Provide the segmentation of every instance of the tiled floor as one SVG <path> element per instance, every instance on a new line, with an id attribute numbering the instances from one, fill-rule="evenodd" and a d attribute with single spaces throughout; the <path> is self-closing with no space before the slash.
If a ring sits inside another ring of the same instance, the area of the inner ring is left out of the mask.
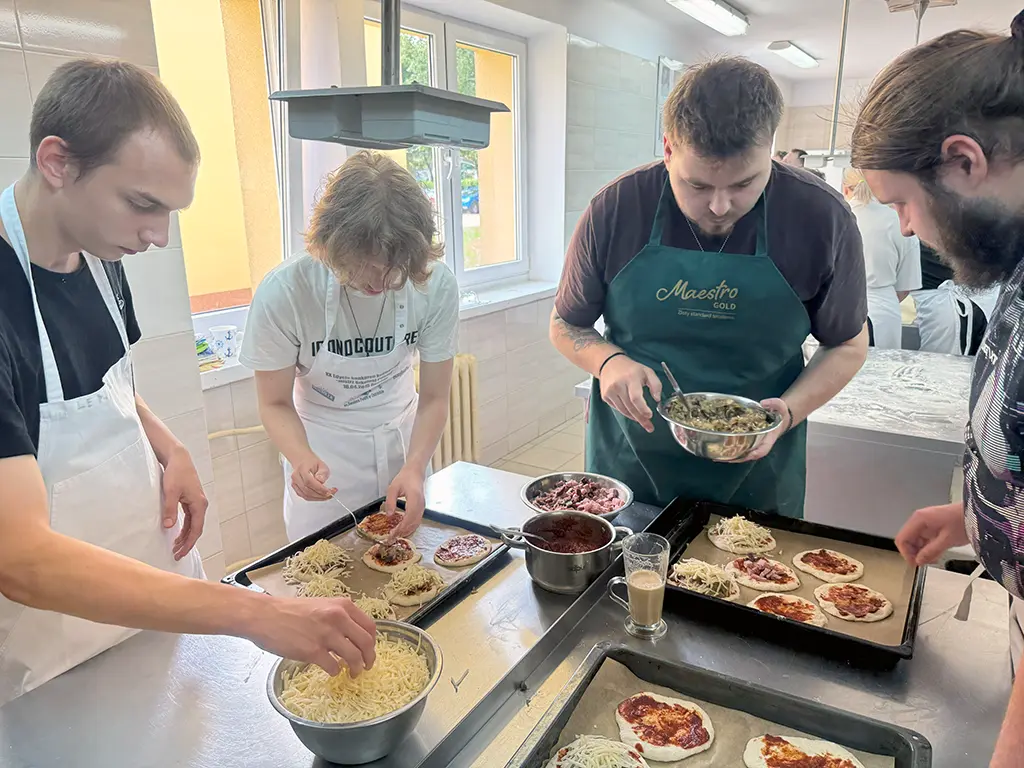
<path id="1" fill-rule="evenodd" d="M 582 415 L 541 436 L 521 448 L 506 455 L 492 465 L 494 468 L 529 476 L 537 476 L 557 471 L 583 471 L 584 420 Z"/>

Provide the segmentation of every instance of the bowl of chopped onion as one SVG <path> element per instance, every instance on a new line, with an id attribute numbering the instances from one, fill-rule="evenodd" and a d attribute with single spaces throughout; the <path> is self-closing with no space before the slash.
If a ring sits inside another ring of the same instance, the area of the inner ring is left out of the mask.
<path id="1" fill-rule="evenodd" d="M 284 659 L 275 663 L 268 678 L 267 689 L 271 704 L 291 725 L 297 736 L 312 753 L 330 762 L 345 765 L 360 765 L 381 759 L 391 752 L 415 729 L 425 707 L 428 696 L 440 678 L 442 667 L 442 654 L 439 647 L 426 632 L 412 625 L 386 620 L 377 622 L 376 661 L 373 668 L 352 679 L 345 667 L 333 678 L 316 665 Z"/>

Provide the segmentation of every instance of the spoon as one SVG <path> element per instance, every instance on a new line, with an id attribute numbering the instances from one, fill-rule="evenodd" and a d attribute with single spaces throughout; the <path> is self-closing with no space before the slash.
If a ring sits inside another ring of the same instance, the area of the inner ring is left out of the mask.
<path id="1" fill-rule="evenodd" d="M 688 397 L 682 391 L 677 381 L 666 363 L 661 361 L 661 366 L 673 389 L 675 394 L 682 405 L 688 409 L 692 409 L 693 405 Z"/>
<path id="2" fill-rule="evenodd" d="M 513 538 L 517 536 L 521 536 L 525 538 L 535 539 L 539 541 L 547 543 L 548 539 L 540 535 L 520 530 L 514 530 L 492 525 L 491 528 L 500 534 Z"/>

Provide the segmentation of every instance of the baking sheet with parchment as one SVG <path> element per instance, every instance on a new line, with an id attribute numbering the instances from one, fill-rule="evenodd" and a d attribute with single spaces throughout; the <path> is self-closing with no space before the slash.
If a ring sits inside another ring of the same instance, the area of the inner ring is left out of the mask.
<path id="1" fill-rule="evenodd" d="M 622 700 L 637 693 L 651 692 L 692 702 L 704 709 L 712 723 L 715 735 L 711 748 L 704 752 L 675 762 L 650 762 L 651 768 L 739 768 L 743 766 L 743 752 L 749 740 L 769 733 L 781 737 L 791 736 L 813 738 L 819 737 L 738 711 L 708 703 L 688 693 L 680 692 L 642 680 L 634 675 L 626 666 L 608 657 L 597 672 L 561 733 L 554 753 L 582 735 L 602 736 L 619 741 L 619 733 L 614 711 Z M 895 758 L 849 750 L 868 768 L 895 768 Z"/>
<path id="2" fill-rule="evenodd" d="M 800 589 L 785 593 L 800 596 L 820 605 L 814 596 L 814 589 L 825 583 L 810 574 L 797 570 L 793 564 L 793 557 L 800 552 L 824 548 L 839 552 L 859 560 L 864 566 L 864 575 L 855 582 L 871 588 L 885 595 L 893 604 L 892 616 L 878 622 L 850 622 L 826 613 L 827 629 L 879 644 L 894 647 L 901 645 L 914 581 L 914 567 L 908 564 L 897 551 L 889 551 L 771 528 L 778 546 L 773 551 L 765 553 L 765 557 L 779 561 L 795 570 L 801 582 Z M 697 559 L 724 567 L 727 563 L 742 556 L 726 552 L 715 547 L 707 536 L 707 530 L 721 518 L 712 514 L 707 527 L 687 546 L 681 557 Z M 745 605 L 763 593 L 741 585 L 741 595 L 737 603 Z"/>
<path id="3" fill-rule="evenodd" d="M 362 556 L 375 543 L 358 534 L 354 528 L 330 540 L 345 550 L 354 561 L 348 567 L 351 572 L 342 579 L 357 598 L 361 592 L 373 597 L 381 597 L 381 591 L 390 580 L 392 574 L 375 571 L 367 567 L 362 561 Z M 451 536 L 472 533 L 465 529 L 440 523 L 425 517 L 414 534 L 408 537 L 422 557 L 418 564 L 438 572 L 445 581 L 446 589 L 467 576 L 477 564 L 455 569 L 445 568 L 437 565 L 433 559 L 434 551 Z M 277 596 L 295 596 L 297 587 L 285 582 L 282 571 L 284 564 L 281 563 L 248 573 L 250 580 L 270 594 Z M 420 610 L 422 606 L 405 607 L 392 606 L 398 619 L 403 620 Z M 499 540 L 486 537 L 495 548 L 501 544 Z M 439 596 L 425 605 L 442 598 L 444 589 Z"/>

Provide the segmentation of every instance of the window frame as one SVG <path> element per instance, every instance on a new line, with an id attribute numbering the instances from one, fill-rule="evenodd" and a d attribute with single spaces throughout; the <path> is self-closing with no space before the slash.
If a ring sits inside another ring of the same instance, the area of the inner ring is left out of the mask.
<path id="1" fill-rule="evenodd" d="M 525 171 L 527 165 L 525 100 L 523 90 L 526 82 L 527 46 L 525 39 L 506 33 L 472 24 L 454 18 L 406 8 L 402 9 L 401 24 L 403 30 L 429 35 L 431 39 L 431 86 L 457 92 L 456 69 L 447 65 L 455 60 L 457 43 L 461 43 L 509 55 L 514 58 L 513 86 L 514 102 L 511 106 L 513 115 L 514 180 L 516 261 L 466 270 L 463 248 L 461 175 L 454 170 L 461 167 L 461 153 L 455 148 L 434 148 L 438 173 L 437 188 L 439 229 L 445 243 L 445 260 L 456 276 L 461 289 L 475 288 L 516 279 L 525 279 L 529 277 L 528 230 L 526 218 Z M 364 0 L 364 19 L 380 23 L 381 10 L 379 0 Z"/>

